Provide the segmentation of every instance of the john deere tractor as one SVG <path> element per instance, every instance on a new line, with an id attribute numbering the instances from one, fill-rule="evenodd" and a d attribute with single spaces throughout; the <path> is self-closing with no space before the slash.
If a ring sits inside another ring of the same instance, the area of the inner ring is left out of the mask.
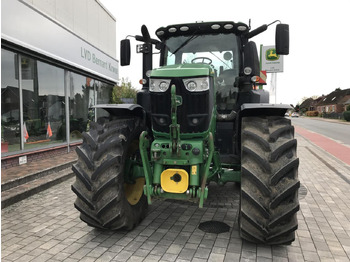
<path id="1" fill-rule="evenodd" d="M 256 44 L 249 39 L 266 30 L 271 25 L 263 25 L 250 31 L 250 24 L 229 22 L 205 22 L 173 25 L 159 28 L 155 33 L 158 39 L 152 39 L 145 25 L 141 27 L 142 35 L 133 36 L 142 44 L 137 45 L 137 52 L 143 55 L 143 87 L 137 95 L 137 104 L 112 104 L 95 106 L 109 112 L 110 117 L 103 117 L 90 125 L 90 130 L 83 134 L 83 144 L 77 149 L 78 161 L 72 166 L 77 178 L 71 188 L 77 196 L 75 206 L 80 212 L 81 219 L 91 226 L 104 229 L 133 229 L 146 215 L 148 206 L 156 198 L 196 201 L 201 208 L 210 193 L 209 182 L 215 182 L 221 185 L 227 182 L 236 182 L 240 184 L 239 228 L 241 237 L 251 242 L 269 244 L 288 244 L 294 240 L 297 227 L 298 191 L 300 184 L 297 176 L 299 161 L 296 155 L 297 142 L 294 138 L 294 129 L 289 119 L 283 118 L 290 105 L 270 104 L 268 91 L 256 87 L 260 71 Z M 289 25 L 278 23 L 276 27 L 276 55 L 287 55 L 289 51 Z M 121 66 L 130 65 L 130 39 L 121 41 Z M 154 47 L 160 55 L 160 67 L 153 70 L 152 59 Z"/>

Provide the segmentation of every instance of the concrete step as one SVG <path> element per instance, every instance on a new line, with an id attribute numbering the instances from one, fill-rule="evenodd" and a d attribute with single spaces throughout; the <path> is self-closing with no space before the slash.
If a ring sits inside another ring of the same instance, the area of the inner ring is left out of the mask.
<path id="1" fill-rule="evenodd" d="M 32 174 L 27 175 L 23 177 L 9 181 L 1 185 L 2 189 L 1 196 L 1 207 L 2 209 L 17 202 L 51 187 L 52 186 L 60 183 L 74 176 L 74 174 L 71 168 L 72 164 L 76 161 L 74 161 L 60 165 Z"/>
<path id="2" fill-rule="evenodd" d="M 65 163 L 56 165 L 42 170 L 19 177 L 17 177 L 11 180 L 9 180 L 1 184 L 1 190 L 2 192 L 18 186 L 29 182 L 46 176 L 60 171 L 69 168 L 73 167 L 71 166 L 77 161 L 75 160 L 71 161 L 69 161 Z"/>

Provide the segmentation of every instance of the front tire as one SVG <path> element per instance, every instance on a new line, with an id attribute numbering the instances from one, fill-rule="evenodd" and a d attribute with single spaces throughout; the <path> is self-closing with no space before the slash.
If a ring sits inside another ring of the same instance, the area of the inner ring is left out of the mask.
<path id="1" fill-rule="evenodd" d="M 283 117 L 271 116 L 266 117 L 244 117 L 242 120 L 242 144 L 241 148 L 242 154 L 241 163 L 242 161 L 240 216 L 240 233 L 242 238 L 251 242 L 271 245 L 276 244 L 290 244 L 295 238 L 295 231 L 298 225 L 296 212 L 299 210 L 298 191 L 300 184 L 298 177 L 298 170 L 299 160 L 296 156 L 296 152 L 297 142 L 294 138 L 294 128 L 291 124 L 290 120 Z"/>
<path id="2" fill-rule="evenodd" d="M 76 175 L 76 181 L 72 186 L 72 190 L 77 196 L 74 206 L 80 211 L 80 218 L 89 225 L 98 228 L 115 230 L 125 228 L 130 230 L 138 224 L 146 215 L 148 204 L 145 196 L 143 192 L 144 178 L 141 177 L 132 181 L 133 165 L 140 167 L 138 149 L 138 139 L 143 127 L 139 118 L 118 119 L 110 120 L 106 118 L 100 118 L 97 123 L 93 122 L 90 127 L 90 131 L 83 134 L 83 144 L 77 148 L 78 162 L 71 167 Z"/>

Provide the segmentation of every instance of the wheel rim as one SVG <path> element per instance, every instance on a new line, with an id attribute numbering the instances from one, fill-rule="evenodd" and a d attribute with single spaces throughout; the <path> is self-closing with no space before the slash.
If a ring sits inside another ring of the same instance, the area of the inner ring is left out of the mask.
<path id="1" fill-rule="evenodd" d="M 145 179 L 142 177 L 137 179 L 136 180 L 134 184 L 124 184 L 124 189 L 126 198 L 130 205 L 136 205 L 139 201 L 143 193 L 144 183 L 145 185 Z"/>
<path id="2" fill-rule="evenodd" d="M 124 190 L 126 198 L 130 205 L 135 205 L 138 203 L 141 198 L 143 194 L 143 190 L 145 183 L 145 179 L 144 177 L 140 177 L 135 179 L 135 183 L 124 183 Z M 137 158 L 136 153 L 139 147 L 139 140 L 136 139 L 131 142 L 127 154 L 127 158 L 131 160 Z M 128 171 L 126 171 L 130 177 L 132 174 L 132 167 L 129 167 Z"/>

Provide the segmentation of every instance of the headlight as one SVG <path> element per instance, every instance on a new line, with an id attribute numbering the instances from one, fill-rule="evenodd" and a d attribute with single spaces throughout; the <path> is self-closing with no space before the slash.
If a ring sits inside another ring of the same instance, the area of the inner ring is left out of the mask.
<path id="1" fill-rule="evenodd" d="M 249 67 L 245 67 L 244 70 L 244 74 L 246 75 L 250 75 L 252 72 L 252 68 Z"/>
<path id="2" fill-rule="evenodd" d="M 209 77 L 204 77 L 200 78 L 195 78 L 187 79 L 183 79 L 183 82 L 187 90 L 191 92 L 199 92 L 209 90 Z"/>
<path id="3" fill-rule="evenodd" d="M 153 92 L 163 92 L 167 91 L 170 85 L 170 80 L 168 79 L 151 79 L 150 82 L 150 91 Z"/>

